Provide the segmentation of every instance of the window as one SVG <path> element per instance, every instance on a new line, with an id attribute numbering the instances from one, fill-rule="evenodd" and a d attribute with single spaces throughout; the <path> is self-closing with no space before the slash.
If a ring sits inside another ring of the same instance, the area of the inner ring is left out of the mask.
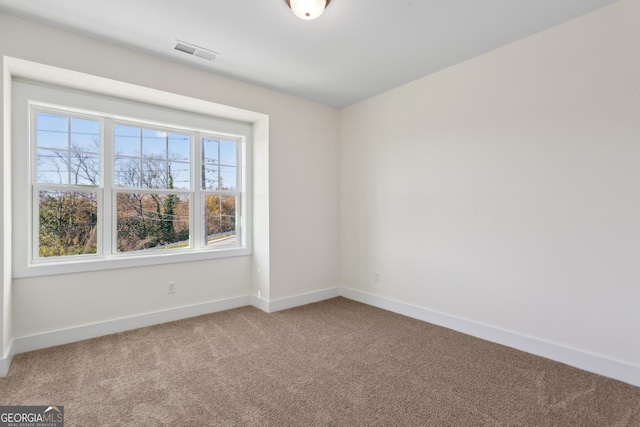
<path id="1" fill-rule="evenodd" d="M 145 250 L 167 250 L 188 247 L 191 233 L 190 228 L 190 208 L 193 197 L 191 177 L 191 158 L 192 134 L 175 131 L 165 128 L 150 128 L 131 123 L 113 123 L 113 156 L 114 196 L 115 226 L 114 252 L 123 253 Z"/>
<path id="2" fill-rule="evenodd" d="M 35 130 L 32 134 L 36 141 L 32 141 L 35 175 L 33 179 L 34 211 L 31 219 L 38 231 L 34 249 L 34 259 L 43 258 L 98 253 L 97 222 L 99 205 L 98 198 L 100 185 L 101 141 L 101 120 L 96 118 L 73 116 L 58 112 L 33 109 L 32 118 L 35 123 Z"/>
<path id="3" fill-rule="evenodd" d="M 24 82 L 14 82 L 14 111 L 26 106 L 27 113 L 14 119 L 14 137 L 28 139 L 27 149 L 20 149 L 16 159 L 26 167 L 14 172 L 14 179 L 25 178 L 23 188 L 29 195 L 28 218 L 18 220 L 18 227 L 31 232 L 26 244 L 27 254 L 22 264 L 29 268 L 38 267 L 46 274 L 47 267 L 63 266 L 61 272 L 74 271 L 73 264 L 85 265 L 80 270 L 120 267 L 136 259 L 135 266 L 170 261 L 173 255 L 175 261 L 250 254 L 248 146 L 250 142 L 250 125 L 222 120 L 196 114 L 111 99 L 88 93 L 80 93 Z M 18 240 L 14 238 L 14 246 L 23 247 Z"/>

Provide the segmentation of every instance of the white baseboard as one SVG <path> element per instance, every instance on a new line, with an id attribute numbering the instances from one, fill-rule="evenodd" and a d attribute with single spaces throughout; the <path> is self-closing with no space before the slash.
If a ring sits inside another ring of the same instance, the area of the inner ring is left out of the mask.
<path id="1" fill-rule="evenodd" d="M 296 307 L 340 296 L 410 317 L 431 323 L 540 356 L 588 371 L 615 379 L 640 387 L 640 367 L 534 338 L 394 300 L 349 288 L 336 287 L 270 301 L 249 295 L 183 307 L 60 330 L 14 339 L 4 357 L 0 358 L 0 377 L 5 377 L 8 373 L 13 357 L 17 354 L 158 324 L 211 313 L 250 305 L 269 313 Z"/>
<path id="2" fill-rule="evenodd" d="M 318 291 L 270 301 L 249 295 L 171 309 L 97 323 L 85 325 L 18 338 L 13 341 L 10 350 L 4 358 L 0 358 L 0 377 L 5 377 L 8 373 L 14 354 L 22 353 L 65 344 L 107 335 L 187 318 L 250 305 L 269 313 L 299 306 L 339 296 L 340 292 L 338 287 Z"/>
<path id="3" fill-rule="evenodd" d="M 248 296 L 241 296 L 232 298 L 182 307 L 97 323 L 44 333 L 15 339 L 13 347 L 15 354 L 46 348 L 125 331 L 197 316 L 250 305 L 252 299 Z"/>
<path id="4" fill-rule="evenodd" d="M 410 317 L 458 331 L 463 333 L 550 359 L 587 371 L 625 382 L 640 387 L 640 367 L 601 356 L 523 335 L 464 319 L 405 303 L 353 289 L 341 287 L 340 292 L 341 296 L 370 305 Z"/>
<path id="5" fill-rule="evenodd" d="M 9 348 L 5 355 L 0 359 L 0 378 L 8 376 L 9 369 L 15 353 L 14 341 L 12 340 L 9 346 Z"/>
<path id="6" fill-rule="evenodd" d="M 268 313 L 269 311 L 269 301 L 267 300 L 254 295 L 252 295 L 251 298 L 251 304 L 252 306 L 261 310 Z"/>
<path id="7" fill-rule="evenodd" d="M 265 300 L 252 295 L 252 305 L 268 313 L 270 313 L 313 303 L 340 296 L 340 288 L 336 287 L 326 289 L 273 300 Z"/>

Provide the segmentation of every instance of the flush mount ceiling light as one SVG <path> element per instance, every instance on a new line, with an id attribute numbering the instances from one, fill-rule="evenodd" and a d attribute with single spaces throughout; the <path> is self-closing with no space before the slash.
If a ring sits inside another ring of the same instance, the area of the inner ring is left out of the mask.
<path id="1" fill-rule="evenodd" d="M 324 10 L 329 4 L 331 0 L 284 0 L 291 9 L 295 15 L 302 19 L 307 20 L 312 20 L 318 18 L 324 11 Z"/>

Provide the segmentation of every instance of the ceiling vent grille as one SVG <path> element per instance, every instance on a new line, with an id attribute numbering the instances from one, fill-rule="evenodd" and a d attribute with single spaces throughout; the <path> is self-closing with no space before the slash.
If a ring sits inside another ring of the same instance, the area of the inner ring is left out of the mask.
<path id="1" fill-rule="evenodd" d="M 177 40 L 176 39 L 175 50 L 177 50 L 209 61 L 213 61 L 220 53 L 216 52 L 194 45 L 184 42 Z"/>

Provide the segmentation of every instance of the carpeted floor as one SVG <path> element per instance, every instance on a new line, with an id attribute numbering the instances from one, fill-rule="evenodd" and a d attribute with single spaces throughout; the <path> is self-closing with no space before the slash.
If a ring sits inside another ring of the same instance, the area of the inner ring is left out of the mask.
<path id="1" fill-rule="evenodd" d="M 342 298 L 334 299 L 272 314 L 248 307 L 212 314 L 15 356 L 8 378 L 0 379 L 0 405 L 64 405 L 66 426 L 492 426 L 640 426 L 640 388 L 579 370 L 565 365 Z"/>

